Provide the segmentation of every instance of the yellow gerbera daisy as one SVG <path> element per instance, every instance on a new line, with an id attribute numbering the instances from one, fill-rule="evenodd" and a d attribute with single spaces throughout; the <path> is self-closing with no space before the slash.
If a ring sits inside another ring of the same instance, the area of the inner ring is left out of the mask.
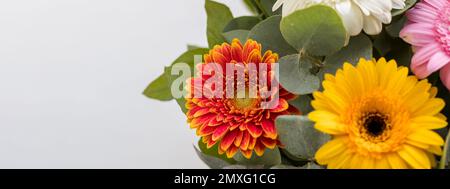
<path id="1" fill-rule="evenodd" d="M 367 169 L 380 168 L 386 169 L 391 168 L 398 168 L 402 169 L 411 168 L 428 169 L 436 165 L 434 155 L 441 155 L 444 141 L 433 129 L 439 129 L 447 126 L 446 118 L 440 112 L 446 104 L 442 99 L 436 98 L 437 90 L 426 80 L 419 81 L 415 76 L 408 76 L 408 67 L 398 67 L 394 60 L 387 62 L 383 57 L 378 61 L 361 59 L 356 67 L 346 62 L 343 69 L 339 69 L 335 76 L 327 74 L 323 83 L 324 92 L 315 92 L 312 104 L 315 110 L 309 114 L 309 118 L 315 122 L 315 128 L 325 133 L 332 135 L 333 139 L 319 149 L 315 156 L 318 163 L 322 165 L 326 165 L 330 168 L 344 168 L 348 169 L 363 168 Z"/>

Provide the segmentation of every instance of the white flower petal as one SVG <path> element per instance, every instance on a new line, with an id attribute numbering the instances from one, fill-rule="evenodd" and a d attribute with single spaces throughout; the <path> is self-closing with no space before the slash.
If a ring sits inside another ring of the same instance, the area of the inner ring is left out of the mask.
<path id="1" fill-rule="evenodd" d="M 273 6 L 272 9 L 272 11 L 276 11 L 277 10 L 282 6 L 285 1 L 286 0 L 277 0 Z"/>
<path id="2" fill-rule="evenodd" d="M 382 30 L 382 25 L 381 21 L 380 21 L 373 16 L 364 16 L 364 24 L 363 29 L 366 33 L 370 35 L 374 35 L 379 34 Z"/>
<path id="3" fill-rule="evenodd" d="M 344 3 L 340 3 L 336 4 L 336 9 L 337 11 L 340 15 L 343 21 L 345 27 L 350 36 L 354 36 L 359 34 L 361 31 L 363 27 L 363 17 L 362 13 L 359 8 L 354 4 L 349 2 L 347 3 L 342 2 Z"/>
<path id="4" fill-rule="evenodd" d="M 392 8 L 395 9 L 401 9 L 405 8 L 406 4 L 405 5 L 405 0 L 392 0 Z"/>

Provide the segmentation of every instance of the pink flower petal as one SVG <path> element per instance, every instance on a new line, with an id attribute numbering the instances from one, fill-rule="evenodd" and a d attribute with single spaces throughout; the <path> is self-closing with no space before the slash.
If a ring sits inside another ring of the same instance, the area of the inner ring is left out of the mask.
<path id="1" fill-rule="evenodd" d="M 407 15 L 408 19 L 413 22 L 428 22 L 431 20 L 435 20 L 437 15 L 433 12 L 431 13 L 427 11 L 424 11 L 421 9 L 414 8 L 409 11 L 408 11 L 406 15 Z"/>
<path id="2" fill-rule="evenodd" d="M 436 42 L 434 43 L 428 44 L 428 45 L 421 48 L 416 48 L 416 51 L 412 59 L 411 66 L 412 69 L 428 62 L 431 57 L 440 50 L 441 47 L 439 46 L 441 45 Z"/>
<path id="3" fill-rule="evenodd" d="M 420 79 L 423 79 L 427 77 L 432 74 L 432 73 L 427 70 L 426 64 L 421 64 L 423 65 L 419 65 L 411 68 L 413 73 Z"/>
<path id="4" fill-rule="evenodd" d="M 448 89 L 450 90 L 450 64 L 448 64 L 443 68 L 441 69 L 440 73 L 440 77 L 443 83 L 447 88 Z"/>
<path id="5" fill-rule="evenodd" d="M 426 26 L 425 28 L 423 24 L 415 23 L 407 25 L 401 30 L 400 35 L 405 41 L 413 45 L 418 46 L 424 46 L 430 43 L 436 42 L 435 40 L 435 36 L 433 31 L 432 28 L 427 28 Z"/>
<path id="6" fill-rule="evenodd" d="M 444 4 L 445 1 L 437 0 L 424 0 L 424 2 L 425 2 L 429 5 L 437 10 L 438 10 L 445 6 L 445 2 Z"/>
<path id="7" fill-rule="evenodd" d="M 427 70 L 432 73 L 439 70 L 440 69 L 446 65 L 450 62 L 450 56 L 448 56 L 445 52 L 441 51 L 439 51 L 432 56 L 427 65 Z"/>

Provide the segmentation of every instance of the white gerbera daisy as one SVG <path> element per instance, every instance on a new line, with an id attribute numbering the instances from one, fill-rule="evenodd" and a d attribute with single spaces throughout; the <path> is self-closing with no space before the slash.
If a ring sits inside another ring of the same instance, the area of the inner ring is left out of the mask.
<path id="1" fill-rule="evenodd" d="M 321 4 L 329 6 L 334 9 L 341 17 L 348 34 L 348 36 L 354 36 L 359 34 L 363 30 L 370 35 L 375 35 L 380 33 L 382 29 L 382 23 L 386 24 L 390 23 L 392 18 L 391 13 L 391 9 L 401 9 L 405 7 L 405 0 L 278 0 L 273 7 L 274 11 L 283 6 L 282 11 L 283 16 L 286 16 L 294 12 L 317 4 Z"/>

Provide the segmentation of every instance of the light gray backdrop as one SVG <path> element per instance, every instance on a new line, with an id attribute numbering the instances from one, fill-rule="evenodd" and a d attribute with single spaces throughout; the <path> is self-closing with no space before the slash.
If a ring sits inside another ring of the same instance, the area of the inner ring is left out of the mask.
<path id="1" fill-rule="evenodd" d="M 206 46 L 206 16 L 203 9 L 204 0 L 0 0 L 0 168 L 206 168 L 196 156 L 192 146 L 196 139 L 194 132 L 188 128 L 184 116 L 179 110 L 175 102 L 163 103 L 145 98 L 141 93 L 148 83 L 159 75 L 167 65 L 186 49 L 186 43 Z M 248 14 L 240 0 L 220 0 L 230 6 L 236 16 Z"/>

